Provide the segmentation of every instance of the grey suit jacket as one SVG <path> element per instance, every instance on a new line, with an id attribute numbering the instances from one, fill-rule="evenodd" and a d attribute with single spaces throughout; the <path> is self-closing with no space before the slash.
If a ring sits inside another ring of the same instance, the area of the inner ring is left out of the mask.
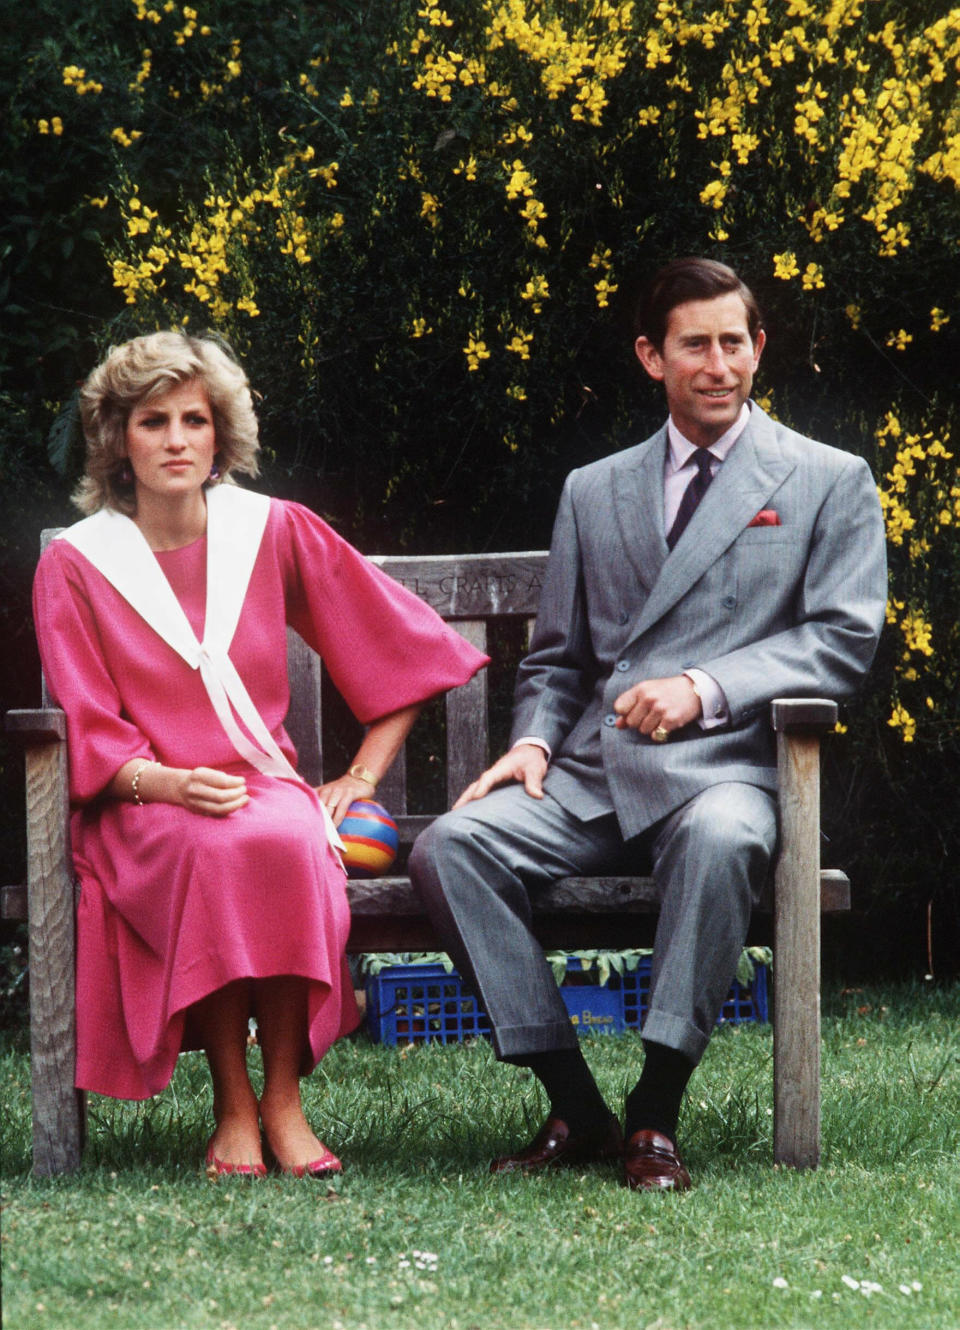
<path id="1" fill-rule="evenodd" d="M 780 425 L 751 402 L 751 418 L 672 553 L 664 538 L 663 498 L 667 427 L 639 445 L 570 473 L 561 497 L 534 636 L 518 677 L 512 736 L 538 735 L 553 749 L 545 788 L 575 815 L 587 819 L 615 810 L 625 837 L 636 835 L 713 783 L 737 780 L 776 790 L 775 744 L 768 714 L 769 701 L 782 696 L 846 696 L 855 689 L 872 662 L 884 617 L 886 597 L 885 534 L 876 489 L 865 460 L 808 439 Z M 702 668 L 721 685 L 729 706 L 729 723 L 711 731 L 692 723 L 661 745 L 614 724 L 613 703 L 620 693 L 639 681 L 678 674 L 688 667 Z M 750 526 L 759 510 L 775 510 L 780 525 Z"/>

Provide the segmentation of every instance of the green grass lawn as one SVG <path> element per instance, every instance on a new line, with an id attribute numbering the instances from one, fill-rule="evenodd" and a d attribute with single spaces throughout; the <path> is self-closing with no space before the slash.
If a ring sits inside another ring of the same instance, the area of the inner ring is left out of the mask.
<path id="1" fill-rule="evenodd" d="M 818 1330 L 956 1330 L 960 1325 L 960 990 L 916 987 L 827 996 L 824 1024 L 824 1159 L 818 1172 L 799 1174 L 771 1168 L 771 1034 L 768 1026 L 720 1030 L 692 1084 L 681 1126 L 683 1149 L 696 1186 L 685 1196 L 627 1194 L 613 1167 L 494 1179 L 485 1170 L 493 1153 L 526 1142 L 545 1111 L 537 1086 L 524 1071 L 497 1065 L 487 1044 L 403 1050 L 374 1046 L 363 1035 L 340 1043 L 306 1084 L 311 1114 L 323 1137 L 344 1159 L 348 1170 L 332 1185 L 282 1179 L 207 1181 L 200 1161 L 209 1126 L 208 1079 L 200 1056 L 183 1056 L 169 1090 L 145 1106 L 92 1099 L 90 1143 L 79 1175 L 43 1182 L 29 1175 L 29 1068 L 23 1049 L 7 1046 L 0 1058 L 3 1166 L 3 1323 L 7 1330 L 90 1329 L 343 1330 L 750 1330 L 782 1326 Z M 592 1038 L 588 1055 L 612 1104 L 634 1081 L 642 1050 L 637 1034 Z"/>

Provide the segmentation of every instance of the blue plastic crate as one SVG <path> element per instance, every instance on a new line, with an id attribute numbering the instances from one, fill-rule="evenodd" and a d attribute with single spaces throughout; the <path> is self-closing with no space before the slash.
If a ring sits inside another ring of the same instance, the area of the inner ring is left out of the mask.
<path id="1" fill-rule="evenodd" d="M 605 986 L 580 980 L 580 976 L 584 974 L 581 962 L 574 957 L 567 960 L 568 980 L 561 987 L 560 991 L 571 1020 L 579 1035 L 623 1033 L 626 1029 L 622 990 L 611 981 Z"/>
<path id="2" fill-rule="evenodd" d="M 448 971 L 439 963 L 388 966 L 366 979 L 367 1027 L 373 1041 L 387 1044 L 436 1042 L 453 1043 L 491 1034 L 489 1020 L 456 971 Z M 610 1034 L 639 1029 L 648 1005 L 650 981 L 650 959 L 642 958 L 635 970 L 611 975 L 606 985 L 581 982 L 583 971 L 579 959 L 568 960 L 568 981 L 560 990 L 572 1022 L 580 1035 L 603 1033 Z M 734 981 L 717 1024 L 768 1020 L 767 969 L 758 963 L 752 987 L 744 988 Z"/>
<path id="3" fill-rule="evenodd" d="M 440 963 L 387 966 L 366 980 L 367 1028 L 374 1041 L 389 1044 L 431 1042 L 452 1043 L 490 1034 L 490 1024 L 485 1012 L 464 986 L 457 971 L 447 972 Z M 602 1033 L 622 1033 L 625 1029 L 622 995 L 617 987 L 575 983 L 560 989 L 577 1034 Z M 570 960 L 569 968 L 572 975 L 581 973 L 580 961 Z"/>
<path id="4" fill-rule="evenodd" d="M 769 1020 L 767 966 L 755 962 L 755 975 L 751 985 L 745 988 L 734 979 L 716 1024 L 739 1024 L 749 1022 L 765 1023 Z M 626 972 L 620 977 L 626 1029 L 639 1029 L 649 1004 L 651 962 L 649 956 L 640 960 L 635 970 Z"/>
<path id="5" fill-rule="evenodd" d="M 490 1024 L 484 1011 L 465 989 L 461 978 L 456 971 L 447 972 L 441 963 L 389 966 L 366 979 L 367 1027 L 374 1041 L 387 1044 L 435 1042 L 450 1043 L 490 1034 Z"/>

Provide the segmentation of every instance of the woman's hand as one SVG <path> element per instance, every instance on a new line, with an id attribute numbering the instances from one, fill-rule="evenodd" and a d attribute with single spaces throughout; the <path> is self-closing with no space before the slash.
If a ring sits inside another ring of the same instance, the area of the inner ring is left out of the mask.
<path id="1" fill-rule="evenodd" d="M 198 767 L 191 770 L 168 767 L 156 761 L 135 759 L 126 763 L 116 774 L 108 790 L 117 799 L 145 804 L 161 802 L 176 805 L 205 816 L 226 817 L 249 802 L 246 783 L 243 777 L 204 767 Z"/>
<path id="2" fill-rule="evenodd" d="M 358 799 L 373 799 L 376 788 L 369 782 L 357 777 L 346 775 L 316 788 L 316 792 L 322 803 L 327 807 L 335 826 L 339 826 L 343 820 L 351 803 Z"/>
<path id="3" fill-rule="evenodd" d="M 161 769 L 177 776 L 178 803 L 190 811 L 213 817 L 225 817 L 247 804 L 249 800 L 245 779 L 206 767 L 198 767 L 190 770 Z"/>
<path id="4" fill-rule="evenodd" d="M 403 744 L 421 708 L 421 704 L 412 704 L 371 723 L 350 767 L 364 767 L 378 781 L 390 766 Z M 357 799 L 371 799 L 375 797 L 376 784 L 356 776 L 346 775 L 315 788 L 321 801 L 327 808 L 336 827 L 340 825 L 351 803 Z"/>

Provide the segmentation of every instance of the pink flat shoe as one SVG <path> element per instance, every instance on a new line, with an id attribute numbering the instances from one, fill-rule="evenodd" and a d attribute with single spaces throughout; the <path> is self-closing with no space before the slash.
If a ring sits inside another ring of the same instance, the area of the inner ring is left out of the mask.
<path id="1" fill-rule="evenodd" d="M 274 1160 L 276 1168 L 281 1174 L 298 1178 L 306 1177 L 316 1179 L 320 1179 L 344 1171 L 341 1161 L 321 1142 L 323 1153 L 319 1158 L 304 1165 L 285 1166 Z"/>
<path id="2" fill-rule="evenodd" d="M 221 1160 L 215 1155 L 211 1139 L 207 1149 L 205 1159 L 205 1169 L 207 1177 L 211 1179 L 232 1175 L 259 1178 L 267 1176 L 267 1167 L 263 1164 L 236 1164 Z"/>

